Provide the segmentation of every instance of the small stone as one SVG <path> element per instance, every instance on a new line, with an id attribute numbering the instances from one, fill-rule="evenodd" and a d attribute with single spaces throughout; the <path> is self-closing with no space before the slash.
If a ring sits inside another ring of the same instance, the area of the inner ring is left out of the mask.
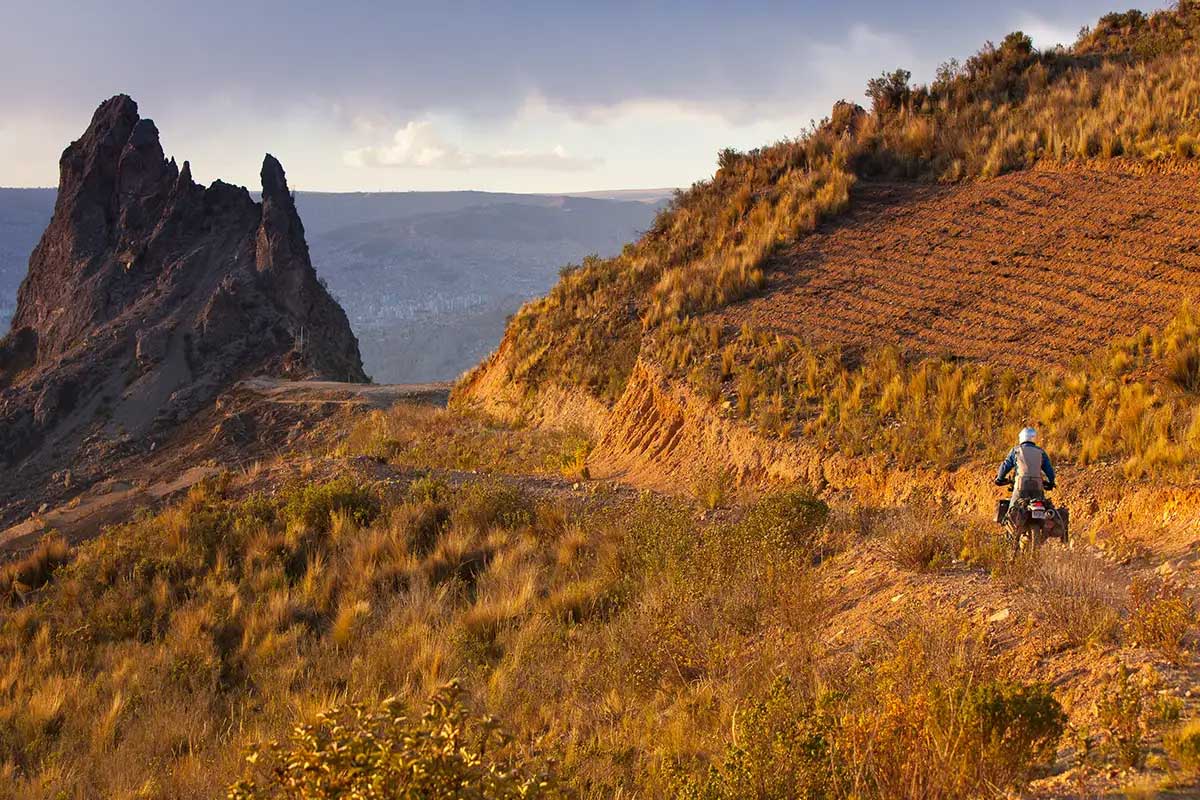
<path id="1" fill-rule="evenodd" d="M 902 593 L 893 596 L 890 601 L 893 604 L 898 602 L 906 596 Z"/>
<path id="2" fill-rule="evenodd" d="M 1011 613 L 1010 608 L 1005 608 L 991 615 L 987 620 L 992 623 L 1005 621 L 1010 617 Z"/>

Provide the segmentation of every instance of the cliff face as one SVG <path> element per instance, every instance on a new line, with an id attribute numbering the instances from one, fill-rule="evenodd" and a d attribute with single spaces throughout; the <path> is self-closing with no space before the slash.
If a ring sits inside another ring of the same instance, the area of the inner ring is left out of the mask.
<path id="1" fill-rule="evenodd" d="M 188 164 L 165 159 L 154 122 L 139 117 L 135 101 L 118 95 L 100 105 L 85 133 L 65 150 L 60 161 L 60 182 L 54 215 L 32 255 L 9 334 L 0 343 L 0 464 L 19 481 L 105 448 L 126 452 L 145 446 L 205 406 L 237 380 L 253 375 L 367 381 L 346 315 L 319 282 L 310 261 L 303 228 L 278 160 L 267 154 L 262 167 L 262 203 L 255 202 L 246 190 L 217 181 L 207 188 L 193 182 Z M 0 501 L 11 480 L 0 477 Z"/>

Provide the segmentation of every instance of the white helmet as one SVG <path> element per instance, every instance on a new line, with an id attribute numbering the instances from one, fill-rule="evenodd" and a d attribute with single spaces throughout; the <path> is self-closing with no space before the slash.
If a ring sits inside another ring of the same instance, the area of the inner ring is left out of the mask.
<path id="1" fill-rule="evenodd" d="M 1035 442 L 1037 438 L 1037 432 L 1035 428 L 1031 427 L 1025 427 L 1020 431 L 1019 438 L 1019 444 L 1023 444 L 1029 442 Z"/>

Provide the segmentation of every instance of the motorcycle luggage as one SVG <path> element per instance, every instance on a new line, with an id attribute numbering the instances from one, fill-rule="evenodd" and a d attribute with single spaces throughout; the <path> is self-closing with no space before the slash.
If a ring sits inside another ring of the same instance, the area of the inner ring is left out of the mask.
<path id="1" fill-rule="evenodd" d="M 998 524 L 1003 524 L 1007 517 L 1010 505 L 1010 499 L 1002 499 L 997 502 L 995 521 Z"/>

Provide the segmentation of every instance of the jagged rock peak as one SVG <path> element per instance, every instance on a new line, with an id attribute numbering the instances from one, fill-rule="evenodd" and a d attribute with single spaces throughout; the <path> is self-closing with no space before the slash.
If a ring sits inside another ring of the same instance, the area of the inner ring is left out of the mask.
<path id="1" fill-rule="evenodd" d="M 165 158 L 155 122 L 139 116 L 137 104 L 125 94 L 101 102 L 83 135 L 63 151 L 56 210 L 29 262 L 29 270 L 19 292 L 10 336 L 0 342 L 0 465 L 70 452 L 74 439 L 88 429 L 102 403 L 132 438 L 174 426 L 197 412 L 240 379 L 256 375 L 365 381 L 358 346 L 345 314 L 317 279 L 282 165 L 271 154 L 263 158 L 261 205 L 245 189 L 216 180 L 206 189 L 193 183 L 190 163 Z M 42 445 L 63 429 L 72 431 L 58 451 Z"/>
<path id="2" fill-rule="evenodd" d="M 269 153 L 265 155 L 261 171 L 262 195 L 264 199 L 285 199 L 290 204 L 292 199 L 283 167 L 275 157 Z"/>

